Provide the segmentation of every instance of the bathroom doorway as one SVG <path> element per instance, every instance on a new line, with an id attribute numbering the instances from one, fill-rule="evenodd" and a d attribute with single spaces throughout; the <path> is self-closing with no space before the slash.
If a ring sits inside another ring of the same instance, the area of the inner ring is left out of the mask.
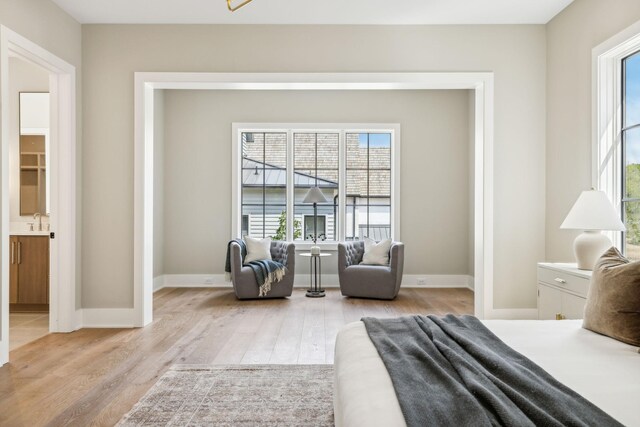
<path id="1" fill-rule="evenodd" d="M 45 69 L 18 57 L 9 57 L 9 184 L 10 238 L 9 305 L 9 352 L 49 334 L 50 276 L 49 226 L 50 207 L 49 168 L 50 152 L 50 100 L 49 85 L 50 73 Z"/>
<path id="2" fill-rule="evenodd" d="M 76 290 L 77 277 L 76 222 L 76 78 L 73 66 L 4 26 L 0 26 L 0 47 L 1 141 L 1 227 L 0 358 L 0 366 L 9 361 L 9 350 L 50 332 L 70 332 L 81 327 L 82 317 Z"/>

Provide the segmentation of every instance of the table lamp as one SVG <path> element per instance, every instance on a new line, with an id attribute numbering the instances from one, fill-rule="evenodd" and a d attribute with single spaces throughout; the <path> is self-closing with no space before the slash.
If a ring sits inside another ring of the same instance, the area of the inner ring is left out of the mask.
<path id="1" fill-rule="evenodd" d="M 613 245 L 610 239 L 601 233 L 601 230 L 622 231 L 626 229 L 604 191 L 592 190 L 582 192 L 565 219 L 560 228 L 566 229 L 584 230 L 574 241 L 574 251 L 577 262 L 578 269 L 587 270 L 592 270 L 599 257 Z"/>
<path id="2" fill-rule="evenodd" d="M 327 203 L 328 201 L 325 197 L 320 189 L 316 186 L 317 187 L 311 187 L 304 198 L 303 203 L 313 203 L 314 213 L 314 229 L 313 240 L 314 246 L 312 246 L 310 250 L 311 254 L 316 255 L 320 255 L 320 248 L 317 244 L 317 203 Z"/>

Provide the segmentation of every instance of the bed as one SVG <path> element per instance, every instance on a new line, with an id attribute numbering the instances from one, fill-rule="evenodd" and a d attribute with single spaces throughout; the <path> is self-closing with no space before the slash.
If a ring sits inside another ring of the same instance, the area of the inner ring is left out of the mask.
<path id="1" fill-rule="evenodd" d="M 623 424 L 629 426 L 640 426 L 638 407 L 640 400 L 640 355 L 637 348 L 583 329 L 580 320 L 550 321 L 521 320 L 483 320 L 484 325 L 507 344 L 530 359 L 548 372 L 558 380 L 578 393 Z M 406 425 L 389 375 L 362 322 L 355 322 L 345 326 L 337 336 L 334 366 L 335 372 L 334 414 L 336 427 L 369 426 L 402 426 Z"/>

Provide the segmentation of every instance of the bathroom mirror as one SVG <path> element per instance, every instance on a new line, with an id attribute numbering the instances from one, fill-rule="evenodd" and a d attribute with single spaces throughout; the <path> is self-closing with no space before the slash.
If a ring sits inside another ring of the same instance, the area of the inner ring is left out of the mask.
<path id="1" fill-rule="evenodd" d="M 19 118 L 20 186 L 20 215 L 49 214 L 49 181 L 48 177 L 49 163 L 49 93 L 35 92 L 20 92 Z"/>

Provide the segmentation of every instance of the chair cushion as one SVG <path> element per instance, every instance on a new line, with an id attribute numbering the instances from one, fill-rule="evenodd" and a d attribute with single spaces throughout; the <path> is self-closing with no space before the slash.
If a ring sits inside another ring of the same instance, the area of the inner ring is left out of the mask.
<path id="1" fill-rule="evenodd" d="M 364 239 L 364 255 L 361 264 L 370 265 L 380 265 L 387 266 L 389 263 L 389 253 L 392 243 L 391 239 L 387 239 L 378 243 L 374 240 L 366 237 Z"/>
<path id="2" fill-rule="evenodd" d="M 384 266 L 378 265 L 372 265 L 358 264 L 360 265 L 355 265 L 349 266 L 345 269 L 347 270 L 355 272 L 356 271 L 373 271 L 381 273 L 382 272 L 389 272 L 392 270 L 391 269 L 388 265 Z"/>
<path id="3" fill-rule="evenodd" d="M 631 262 L 623 256 L 613 247 L 601 256 L 594 268 L 588 293 L 584 316 L 583 327 L 597 333 L 608 336 L 631 345 L 640 346 L 640 262 Z"/>
<path id="4" fill-rule="evenodd" d="M 252 238 L 248 236 L 245 236 L 244 239 L 247 249 L 247 253 L 244 260 L 244 265 L 252 261 L 265 260 L 271 260 L 271 238 L 259 239 Z"/>

